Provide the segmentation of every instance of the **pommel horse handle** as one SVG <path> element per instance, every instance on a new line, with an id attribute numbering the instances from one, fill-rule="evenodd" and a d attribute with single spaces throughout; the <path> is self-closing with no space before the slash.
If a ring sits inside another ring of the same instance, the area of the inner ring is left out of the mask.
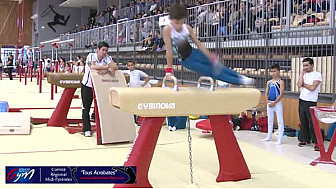
<path id="1" fill-rule="evenodd" d="M 174 82 L 174 87 L 172 88 L 174 91 L 178 91 L 179 89 L 178 88 L 178 84 L 177 86 L 178 82 L 178 81 L 176 77 L 174 76 L 170 76 L 171 80 L 175 81 Z M 166 83 L 167 77 L 166 75 L 163 79 L 163 81 L 162 88 L 166 88 Z"/>
<path id="2" fill-rule="evenodd" d="M 209 90 L 212 91 L 216 90 L 215 89 L 214 80 L 210 77 L 205 76 L 201 76 L 198 80 L 198 83 L 197 88 L 201 88 L 201 85 L 202 81 L 208 81 L 210 82 L 210 86 Z"/>

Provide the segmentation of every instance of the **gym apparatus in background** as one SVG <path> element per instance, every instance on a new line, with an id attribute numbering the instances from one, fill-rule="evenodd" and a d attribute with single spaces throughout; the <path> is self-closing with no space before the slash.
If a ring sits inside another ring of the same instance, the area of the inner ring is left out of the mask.
<path id="1" fill-rule="evenodd" d="M 331 164 L 336 165 L 336 162 L 332 160 L 332 154 L 334 150 L 336 143 L 336 141 L 335 130 L 332 138 L 330 142 L 328 150 L 326 152 L 324 146 L 323 139 L 319 123 L 319 121 L 329 124 L 334 123 L 336 122 L 336 108 L 334 107 L 310 107 L 310 111 L 312 118 L 314 130 L 316 135 L 317 143 L 318 146 L 320 150 L 320 157 L 310 163 L 310 165 L 323 164 Z"/>

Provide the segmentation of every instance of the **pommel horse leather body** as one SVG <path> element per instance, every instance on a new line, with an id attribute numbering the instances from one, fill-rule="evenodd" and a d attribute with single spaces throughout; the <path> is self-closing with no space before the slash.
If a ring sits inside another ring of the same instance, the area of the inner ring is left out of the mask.
<path id="1" fill-rule="evenodd" d="M 147 117 L 183 116 L 210 115 L 222 115 L 239 113 L 257 105 L 260 97 L 260 93 L 258 89 L 233 88 L 223 89 L 219 88 L 214 91 L 210 91 L 202 88 L 181 87 L 177 92 L 168 88 L 162 88 L 155 87 L 151 88 L 110 88 L 110 103 L 119 108 L 125 111 L 133 113 L 140 116 Z"/>
<path id="2" fill-rule="evenodd" d="M 49 73 L 47 79 L 48 83 L 64 88 L 73 88 L 71 89 L 77 88 L 81 88 L 81 82 L 84 75 L 83 73 L 73 73 L 69 74 L 61 73 L 62 74 L 56 73 Z"/>
<path id="3" fill-rule="evenodd" d="M 233 132 L 229 114 L 237 114 L 258 105 L 261 95 L 259 90 L 250 88 L 240 88 L 218 89 L 212 91 L 202 88 L 180 88 L 178 92 L 167 88 L 110 88 L 110 104 L 122 110 L 145 117 L 140 128 L 138 135 L 131 151 L 124 165 L 127 166 L 137 166 L 137 184 L 117 184 L 113 187 L 152 187 L 148 180 L 148 172 L 159 134 L 164 120 L 166 116 L 209 115 L 218 156 L 220 169 L 216 180 L 217 182 L 230 181 L 237 181 L 252 178 Z"/>

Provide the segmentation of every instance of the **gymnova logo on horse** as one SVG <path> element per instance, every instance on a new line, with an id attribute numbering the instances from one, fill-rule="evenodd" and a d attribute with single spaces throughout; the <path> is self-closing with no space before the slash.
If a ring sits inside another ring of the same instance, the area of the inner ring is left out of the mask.
<path id="1" fill-rule="evenodd" d="M 176 104 L 174 103 L 139 103 L 138 105 L 138 109 L 141 110 L 158 110 L 163 109 L 161 110 L 166 109 L 175 109 Z"/>
<path id="2" fill-rule="evenodd" d="M 80 84 L 80 80 L 60 80 L 60 84 Z"/>

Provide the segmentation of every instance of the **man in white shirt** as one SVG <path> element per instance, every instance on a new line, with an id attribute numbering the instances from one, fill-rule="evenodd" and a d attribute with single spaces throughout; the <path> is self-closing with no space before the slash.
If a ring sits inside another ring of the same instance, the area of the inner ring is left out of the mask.
<path id="1" fill-rule="evenodd" d="M 104 75 L 108 73 L 109 72 L 113 75 L 114 75 L 114 71 L 118 69 L 117 65 L 113 62 L 112 58 L 108 55 L 107 54 L 109 46 L 106 42 L 100 42 L 98 45 L 96 53 L 89 53 L 86 60 L 85 71 L 82 81 L 81 93 L 82 99 L 82 110 L 83 128 L 84 136 L 88 137 L 92 136 L 91 131 L 91 127 L 89 114 L 91 105 L 93 100 L 93 95 L 91 78 L 90 74 L 90 70 L 93 69 L 98 70 L 98 74 Z"/>
<path id="2" fill-rule="evenodd" d="M 319 147 L 318 147 L 311 116 L 310 111 L 310 106 L 317 106 L 318 94 L 320 90 L 322 80 L 322 76 L 320 72 L 314 71 L 314 62 L 312 58 L 306 58 L 302 61 L 303 67 L 303 71 L 300 76 L 297 86 L 301 89 L 299 100 L 299 114 L 301 126 L 300 132 L 298 138 L 300 142 L 299 145 L 300 147 L 305 146 L 312 140 L 314 144 L 314 150 L 319 152 Z"/>

